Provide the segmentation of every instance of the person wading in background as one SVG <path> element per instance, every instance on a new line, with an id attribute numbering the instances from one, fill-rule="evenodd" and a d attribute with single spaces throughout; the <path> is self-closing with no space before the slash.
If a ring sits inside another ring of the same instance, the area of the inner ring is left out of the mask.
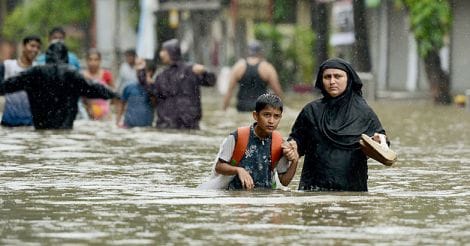
<path id="1" fill-rule="evenodd" d="M 156 107 L 157 117 L 156 128 L 179 129 L 199 129 L 199 122 L 202 117 L 201 99 L 200 86 L 211 86 L 215 85 L 216 77 L 213 72 L 208 72 L 203 65 L 197 64 L 188 64 L 183 61 L 179 41 L 175 39 L 171 39 L 162 44 L 162 48 L 159 54 L 162 62 L 168 67 L 161 72 L 156 78 L 154 83 L 150 84 L 145 80 L 145 76 L 139 76 L 139 82 L 144 85 L 149 93 L 156 97 Z"/>
<path id="2" fill-rule="evenodd" d="M 237 96 L 237 110 L 241 112 L 252 112 L 255 108 L 256 100 L 259 96 L 268 92 L 268 85 L 278 97 L 282 97 L 283 93 L 281 86 L 278 79 L 278 75 L 273 65 L 264 59 L 261 44 L 257 41 L 253 41 L 249 43 L 248 48 L 249 54 L 247 58 L 239 61 L 233 66 L 230 77 L 228 90 L 224 98 L 223 109 L 226 110 L 229 106 L 234 89 L 239 83 L 239 88 Z"/>
<path id="3" fill-rule="evenodd" d="M 5 94 L 5 103 L 1 123 L 2 126 L 14 127 L 19 126 L 32 126 L 33 122 L 28 96 L 25 91 L 19 91 L 17 92 Z M 4 79 L 14 76 L 36 64 L 34 61 L 39 53 L 41 46 L 41 39 L 37 36 L 26 36 L 22 42 L 23 46 L 22 47 L 21 56 L 17 59 L 6 60 L 3 62 L 4 70 Z"/>

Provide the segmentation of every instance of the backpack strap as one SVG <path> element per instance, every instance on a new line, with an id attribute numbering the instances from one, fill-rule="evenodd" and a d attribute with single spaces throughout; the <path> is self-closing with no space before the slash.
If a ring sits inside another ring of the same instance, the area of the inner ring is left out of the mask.
<path id="1" fill-rule="evenodd" d="M 237 128 L 237 137 L 235 146 L 230 164 L 233 166 L 237 166 L 245 154 L 246 148 L 248 144 L 250 133 L 250 126 L 245 126 Z M 280 131 L 273 131 L 272 135 L 271 152 L 271 170 L 274 170 L 276 164 L 280 159 L 282 157 L 283 153 L 281 145 L 283 140 Z"/>
<path id="2" fill-rule="evenodd" d="M 271 153 L 271 170 L 274 170 L 275 167 L 277 162 L 280 160 L 283 154 L 282 148 L 281 146 L 283 141 L 281 133 L 278 131 L 273 131 L 272 134 Z"/>
<path id="3" fill-rule="evenodd" d="M 235 147 L 232 155 L 232 159 L 230 163 L 230 164 L 234 166 L 238 166 L 239 163 L 243 157 L 247 146 L 248 144 L 250 132 L 250 126 L 243 126 L 245 127 L 241 127 L 237 128 L 237 137 Z"/>

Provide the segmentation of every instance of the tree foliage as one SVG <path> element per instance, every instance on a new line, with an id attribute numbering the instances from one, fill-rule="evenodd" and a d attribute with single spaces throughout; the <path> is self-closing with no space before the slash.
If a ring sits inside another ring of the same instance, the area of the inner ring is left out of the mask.
<path id="1" fill-rule="evenodd" d="M 287 0 L 274 0 L 273 13 L 273 22 L 276 23 L 285 23 L 290 21 L 294 18 L 295 20 L 295 10 L 296 6 L 295 1 Z"/>
<path id="2" fill-rule="evenodd" d="M 274 66 L 278 72 L 281 84 L 285 90 L 294 83 L 308 83 L 312 80 L 314 71 L 315 63 L 314 57 L 312 55 L 315 42 L 315 36 L 310 27 L 300 26 L 293 26 L 292 29 L 284 33 L 280 31 L 279 26 L 267 23 L 260 23 L 255 26 L 255 38 L 262 41 L 266 50 L 265 54 L 267 58 Z"/>
<path id="3" fill-rule="evenodd" d="M 451 8 L 448 0 L 401 0 L 404 4 L 409 13 L 411 27 L 418 45 L 418 51 L 424 61 L 425 69 L 431 88 L 431 92 L 433 96 L 435 103 L 440 104 L 451 104 L 450 85 L 449 75 L 442 68 L 442 63 L 439 54 L 440 49 L 444 46 L 444 41 L 450 30 L 452 21 Z"/>
<path id="4" fill-rule="evenodd" d="M 418 45 L 419 53 L 424 58 L 429 52 L 438 50 L 444 46 L 444 38 L 450 31 L 452 19 L 451 16 L 451 9 L 448 0 L 402 0 L 409 12 L 411 28 L 415 36 Z"/>
<path id="5" fill-rule="evenodd" d="M 21 40 L 24 36 L 34 34 L 46 38 L 50 28 L 56 26 L 77 25 L 78 27 L 82 27 L 88 23 L 91 16 L 91 5 L 90 1 L 63 0 L 36 0 L 32 1 L 27 1 L 15 8 L 15 10 L 6 17 L 1 32 L 4 37 L 11 40 Z"/>

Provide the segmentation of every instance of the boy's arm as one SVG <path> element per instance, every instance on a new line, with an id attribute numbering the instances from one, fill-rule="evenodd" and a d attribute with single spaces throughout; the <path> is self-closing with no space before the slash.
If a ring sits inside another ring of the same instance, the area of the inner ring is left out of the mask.
<path id="1" fill-rule="evenodd" d="M 217 173 L 224 175 L 238 175 L 242 185 L 245 189 L 250 190 L 254 188 L 254 182 L 251 176 L 244 168 L 240 167 L 232 166 L 227 163 L 223 162 L 219 159 L 216 165 L 215 170 Z"/>
<path id="2" fill-rule="evenodd" d="M 279 181 L 280 181 L 282 185 L 287 186 L 292 180 L 295 175 L 297 167 L 298 161 L 298 157 L 297 159 L 290 161 L 290 163 L 289 167 L 285 173 L 278 173 L 279 177 Z"/>
<path id="3" fill-rule="evenodd" d="M 125 110 L 126 104 L 127 103 L 121 100 L 118 100 L 116 104 L 116 124 L 118 127 L 122 127 L 124 126 L 122 120 L 122 116 Z"/>
<path id="4" fill-rule="evenodd" d="M 116 118 L 116 123 L 118 127 L 124 127 L 124 125 L 122 117 L 127 109 L 127 102 L 130 96 L 130 88 L 129 86 L 125 86 L 127 87 L 123 88 L 121 97 L 120 99 L 116 105 L 116 113 L 117 111 Z"/>
<path id="5" fill-rule="evenodd" d="M 238 175 L 243 187 L 247 189 L 254 189 L 254 184 L 253 180 L 251 176 L 244 168 L 231 165 L 227 163 L 231 160 L 234 150 L 235 146 L 235 139 L 233 135 L 229 135 L 221 144 L 218 156 L 218 160 L 215 166 L 216 173 L 223 175 Z"/>
<path id="6" fill-rule="evenodd" d="M 291 163 L 290 164 L 286 172 L 282 173 L 279 173 L 279 179 L 282 184 L 282 185 L 286 186 L 290 183 L 296 172 L 298 162 L 299 158 L 299 155 L 297 151 L 297 146 L 295 142 L 296 141 L 290 142 L 285 141 L 282 143 L 283 153 L 283 158 L 284 158 Z"/>

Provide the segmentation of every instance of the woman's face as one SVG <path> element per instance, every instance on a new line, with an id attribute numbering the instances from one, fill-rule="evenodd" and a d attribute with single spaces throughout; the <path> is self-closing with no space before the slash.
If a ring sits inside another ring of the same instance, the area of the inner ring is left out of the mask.
<path id="1" fill-rule="evenodd" d="M 99 68 L 100 66 L 101 60 L 98 54 L 95 54 L 93 53 L 89 55 L 87 59 L 87 65 L 90 70 L 95 70 Z"/>
<path id="2" fill-rule="evenodd" d="M 169 54 L 167 50 L 165 49 L 161 49 L 159 53 L 160 58 L 163 64 L 169 64 L 171 63 L 171 59 Z"/>
<path id="3" fill-rule="evenodd" d="M 329 95 L 334 98 L 343 94 L 347 87 L 347 80 L 348 80 L 346 72 L 340 69 L 328 68 L 323 71 L 322 79 L 324 88 Z"/>

